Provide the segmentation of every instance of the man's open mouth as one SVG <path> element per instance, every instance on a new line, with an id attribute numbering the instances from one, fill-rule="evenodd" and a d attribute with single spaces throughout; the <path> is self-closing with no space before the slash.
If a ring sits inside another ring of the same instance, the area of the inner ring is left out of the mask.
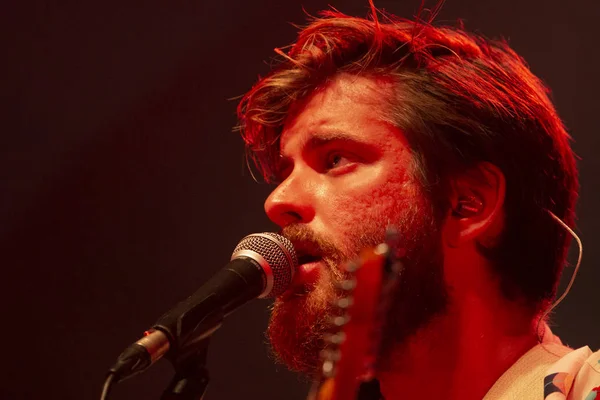
<path id="1" fill-rule="evenodd" d="M 315 255 L 306 254 L 302 255 L 299 255 L 298 260 L 298 265 L 302 265 L 320 261 L 322 257 Z"/>

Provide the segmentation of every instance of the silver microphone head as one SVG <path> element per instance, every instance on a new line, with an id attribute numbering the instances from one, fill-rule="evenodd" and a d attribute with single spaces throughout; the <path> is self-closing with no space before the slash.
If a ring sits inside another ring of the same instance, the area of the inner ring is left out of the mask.
<path id="1" fill-rule="evenodd" d="M 232 260 L 239 257 L 248 257 L 259 263 L 265 273 L 265 288 L 258 298 L 276 297 L 282 294 L 290 287 L 293 277 L 298 266 L 298 260 L 296 252 L 291 242 L 283 236 L 269 232 L 252 234 L 245 237 L 240 241 L 234 250 L 231 258 Z"/>

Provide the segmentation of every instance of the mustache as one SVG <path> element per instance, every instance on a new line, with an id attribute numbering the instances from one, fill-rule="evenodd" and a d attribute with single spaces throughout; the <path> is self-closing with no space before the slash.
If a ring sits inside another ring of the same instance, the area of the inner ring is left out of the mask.
<path id="1" fill-rule="evenodd" d="M 333 241 L 317 233 L 307 226 L 300 224 L 294 224 L 284 227 L 279 234 L 290 240 L 298 254 L 299 257 L 306 256 L 317 256 L 332 263 L 339 263 L 344 261 L 348 257 L 336 245 Z"/>

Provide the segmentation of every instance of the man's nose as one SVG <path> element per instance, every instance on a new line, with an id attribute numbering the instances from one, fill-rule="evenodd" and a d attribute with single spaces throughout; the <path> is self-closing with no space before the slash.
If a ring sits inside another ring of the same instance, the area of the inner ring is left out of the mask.
<path id="1" fill-rule="evenodd" d="M 302 179 L 301 176 L 292 174 L 276 188 L 269 196 L 265 202 L 264 207 L 267 215 L 271 220 L 282 228 L 293 223 L 309 223 L 315 216 L 314 199 L 311 188 L 307 181 Z"/>

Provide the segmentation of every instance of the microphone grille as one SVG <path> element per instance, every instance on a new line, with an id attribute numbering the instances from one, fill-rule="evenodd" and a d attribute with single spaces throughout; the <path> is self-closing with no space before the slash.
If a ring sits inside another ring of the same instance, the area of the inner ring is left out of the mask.
<path id="1" fill-rule="evenodd" d="M 271 278 L 269 274 L 272 276 L 272 289 L 267 291 L 262 297 L 275 297 L 281 295 L 289 288 L 298 265 L 298 261 L 296 252 L 291 242 L 283 236 L 270 232 L 252 234 L 245 237 L 240 241 L 234 250 L 232 258 L 236 258 L 236 253 L 248 251 L 254 252 L 260 255 L 267 263 L 267 268 L 264 268 L 268 282 Z"/>

